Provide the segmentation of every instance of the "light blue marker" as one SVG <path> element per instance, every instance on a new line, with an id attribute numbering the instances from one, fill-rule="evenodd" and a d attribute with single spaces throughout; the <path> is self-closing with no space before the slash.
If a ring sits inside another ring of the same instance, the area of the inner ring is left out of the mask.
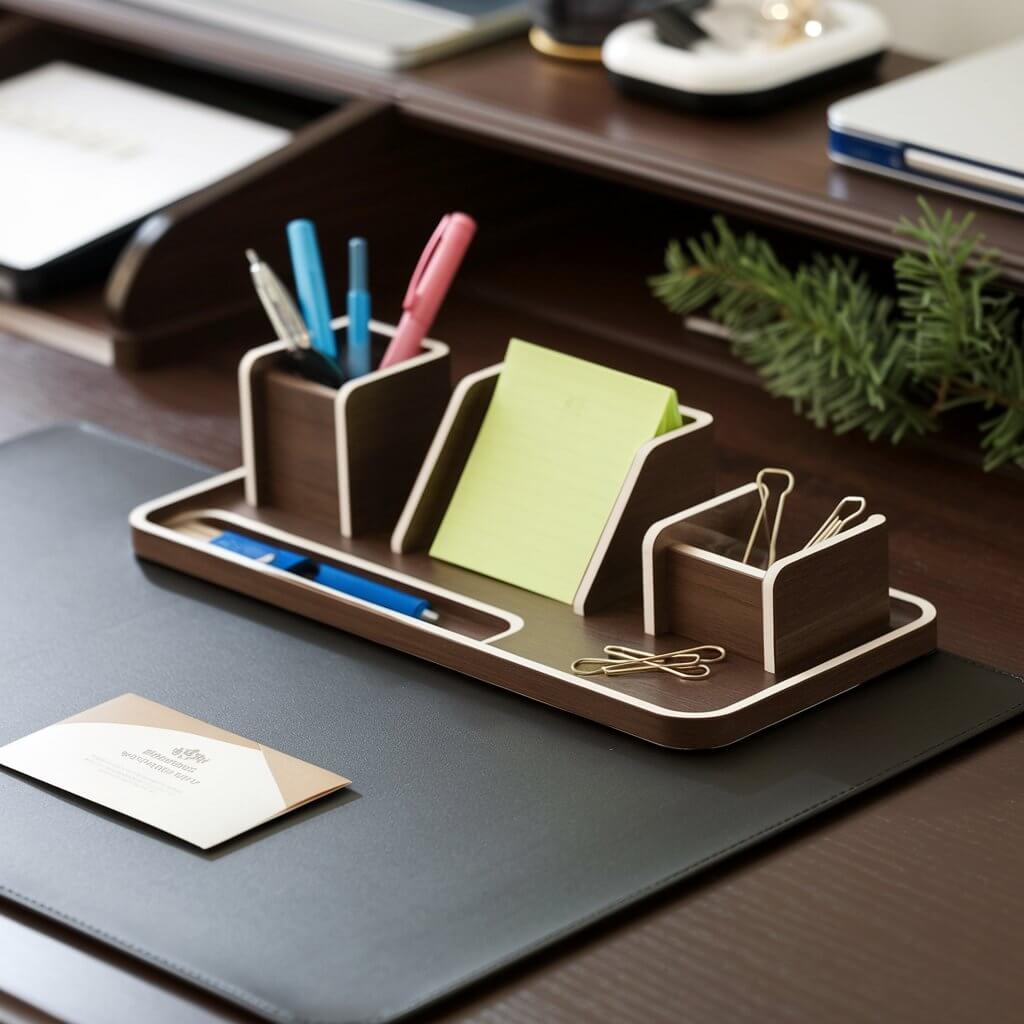
<path id="1" fill-rule="evenodd" d="M 309 331 L 313 349 L 336 361 L 338 353 L 334 332 L 331 326 L 332 316 L 321 258 L 314 224 L 308 218 L 290 221 L 286 228 L 294 276 L 301 309 Z"/>
<path id="2" fill-rule="evenodd" d="M 368 289 L 368 254 L 366 238 L 354 237 L 349 240 L 349 285 L 347 293 L 347 314 L 348 318 L 346 362 L 349 377 L 353 378 L 371 372 L 371 341 L 370 337 L 371 299 Z"/>

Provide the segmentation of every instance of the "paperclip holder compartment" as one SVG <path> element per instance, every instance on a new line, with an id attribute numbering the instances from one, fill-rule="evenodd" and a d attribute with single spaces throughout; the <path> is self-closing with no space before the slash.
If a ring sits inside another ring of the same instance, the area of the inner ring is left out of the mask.
<path id="1" fill-rule="evenodd" d="M 347 537 L 395 525 L 448 400 L 450 389 L 449 349 L 441 342 L 425 339 L 421 354 L 396 366 L 357 377 L 334 389 L 307 380 L 298 374 L 281 341 L 250 350 L 238 366 L 246 497 L 250 505 L 275 507 L 333 527 Z M 373 321 L 371 331 L 375 356 L 380 356 L 396 329 Z M 338 333 L 344 330 L 348 319 L 343 317 L 333 322 Z"/>
<path id="2" fill-rule="evenodd" d="M 783 678 L 884 634 L 889 624 L 888 550 L 887 523 L 882 515 L 872 515 L 826 542 L 781 555 L 769 569 L 757 565 L 764 553 L 755 548 L 749 565 L 741 561 L 750 527 L 760 506 L 756 484 L 748 484 L 654 524 L 644 543 L 645 631 L 651 634 L 670 632 L 692 636 L 713 636 L 729 650 L 763 662 L 766 671 Z"/>

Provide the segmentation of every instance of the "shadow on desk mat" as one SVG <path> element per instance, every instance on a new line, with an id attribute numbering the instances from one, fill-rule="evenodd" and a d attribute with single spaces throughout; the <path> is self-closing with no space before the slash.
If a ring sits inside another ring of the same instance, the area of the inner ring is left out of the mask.
<path id="1" fill-rule="evenodd" d="M 358 798 L 311 807 L 206 854 L 111 813 L 0 770 L 0 893 L 272 1019 L 291 1022 L 377 1022 L 395 1019 L 950 747 L 1022 710 L 1022 680 L 942 653 L 928 657 L 730 748 L 697 754 L 666 751 L 184 576 L 134 560 L 126 515 L 136 503 L 203 478 L 208 470 L 89 427 L 62 425 L 0 446 L 0 563 L 3 567 L 0 745 L 126 691 L 140 694 L 351 778 Z"/>

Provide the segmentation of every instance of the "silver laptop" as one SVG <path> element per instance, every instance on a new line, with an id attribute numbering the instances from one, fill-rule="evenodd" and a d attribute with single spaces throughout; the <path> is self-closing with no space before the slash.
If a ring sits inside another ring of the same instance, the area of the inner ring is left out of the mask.
<path id="1" fill-rule="evenodd" d="M 292 48 L 382 69 L 395 69 L 424 63 L 525 27 L 527 0 L 117 0 L 127 6 L 146 7 L 192 20 L 279 42 Z"/>
<path id="2" fill-rule="evenodd" d="M 1007 44 L 935 67 L 834 103 L 828 111 L 830 157 L 836 162 L 1016 209 L 1024 209 L 1024 119 L 1021 112 L 1024 95 L 1024 38 Z"/>

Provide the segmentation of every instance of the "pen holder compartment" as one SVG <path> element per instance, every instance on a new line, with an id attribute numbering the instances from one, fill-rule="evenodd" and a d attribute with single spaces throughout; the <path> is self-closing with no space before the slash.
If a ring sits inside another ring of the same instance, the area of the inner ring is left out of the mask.
<path id="1" fill-rule="evenodd" d="M 281 340 L 249 351 L 238 366 L 246 500 L 254 507 L 271 507 L 335 529 L 345 538 L 393 529 L 443 412 L 450 392 L 449 348 L 441 342 L 424 339 L 421 354 L 396 365 L 355 378 L 335 389 L 306 380 L 296 370 Z M 371 327 L 375 358 L 379 358 L 396 329 L 373 321 Z M 345 328 L 348 318 L 338 318 L 333 325 L 336 331 Z"/>
<path id="2" fill-rule="evenodd" d="M 585 616 L 640 590 L 641 577 L 637 554 L 648 525 L 671 511 L 694 504 L 713 494 L 714 462 L 713 419 L 708 412 L 680 405 L 682 427 L 652 439 L 638 449 L 573 600 L 573 611 Z M 502 363 L 464 377 L 456 386 L 390 540 L 393 554 L 405 554 L 430 549 L 470 454 L 496 388 Z"/>
<path id="3" fill-rule="evenodd" d="M 814 547 L 782 552 L 773 564 L 765 569 L 766 553 L 755 549 L 748 565 L 742 559 L 760 502 L 756 483 L 751 483 L 657 522 L 648 531 L 643 543 L 644 629 L 650 635 L 671 633 L 721 645 L 731 652 L 760 662 L 778 679 L 785 678 L 878 637 L 890 628 L 890 607 L 887 522 L 877 513 Z"/>

